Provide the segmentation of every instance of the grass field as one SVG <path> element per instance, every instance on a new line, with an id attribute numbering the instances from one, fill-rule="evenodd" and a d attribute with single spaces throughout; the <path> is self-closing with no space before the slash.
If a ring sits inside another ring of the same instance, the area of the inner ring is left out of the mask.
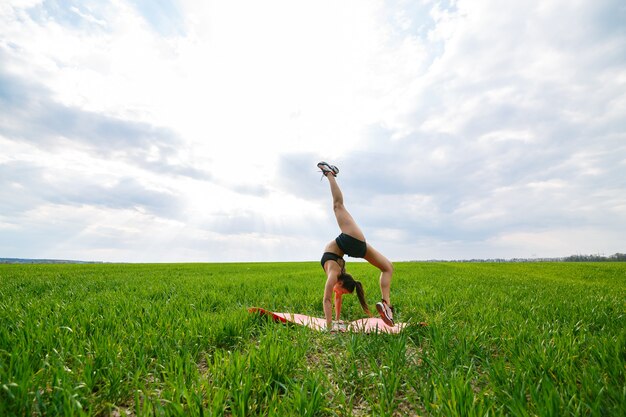
<path id="1" fill-rule="evenodd" d="M 400 335 L 329 334 L 272 323 L 246 312 L 250 306 L 322 316 L 321 301 L 325 277 L 318 263 L 227 264 L 73 265 L 0 265 L 0 416 L 63 415 L 148 415 L 379 416 L 402 415 L 623 416 L 626 409 L 626 263 L 537 263 L 521 264 L 397 263 L 391 295 L 400 321 L 428 321 L 429 327 L 412 326 Z M 363 281 L 372 309 L 379 296 L 376 269 L 364 263 L 349 263 L 348 270 Z M 363 317 L 356 296 L 344 300 L 344 319 L 351 320 Z"/>

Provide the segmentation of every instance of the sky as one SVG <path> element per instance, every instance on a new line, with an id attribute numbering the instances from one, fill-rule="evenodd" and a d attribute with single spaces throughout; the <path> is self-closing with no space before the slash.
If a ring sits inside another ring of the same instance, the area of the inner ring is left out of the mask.
<path id="1" fill-rule="evenodd" d="M 626 252 L 626 4 L 622 0 L 320 1 L 160 0 L 11 0 L 0 3 L 0 257 L 68 259 L 114 262 L 233 262 L 318 261 L 326 244 L 338 234 L 328 185 L 315 166 L 321 160 L 338 166 L 345 204 L 371 244 L 392 261 L 554 257 Z"/>

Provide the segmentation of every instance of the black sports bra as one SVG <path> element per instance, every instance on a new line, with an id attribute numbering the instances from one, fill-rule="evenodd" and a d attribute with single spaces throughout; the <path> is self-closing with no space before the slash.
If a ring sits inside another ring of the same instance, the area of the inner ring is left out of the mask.
<path id="1" fill-rule="evenodd" d="M 321 265 L 323 269 L 325 264 L 328 260 L 332 260 L 338 263 L 342 270 L 342 273 L 345 269 L 345 260 L 340 256 L 334 253 L 330 252 L 325 252 L 322 257 L 321 260 Z"/>

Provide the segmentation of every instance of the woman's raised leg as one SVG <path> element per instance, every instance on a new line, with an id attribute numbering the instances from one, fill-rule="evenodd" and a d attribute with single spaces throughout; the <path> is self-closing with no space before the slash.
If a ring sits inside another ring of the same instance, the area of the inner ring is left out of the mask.
<path id="1" fill-rule="evenodd" d="M 365 241 L 365 236 L 353 218 L 345 207 L 342 192 L 335 178 L 332 174 L 327 174 L 326 177 L 329 181 L 333 202 L 333 209 L 339 227 L 342 232 L 355 238 L 360 240 Z"/>

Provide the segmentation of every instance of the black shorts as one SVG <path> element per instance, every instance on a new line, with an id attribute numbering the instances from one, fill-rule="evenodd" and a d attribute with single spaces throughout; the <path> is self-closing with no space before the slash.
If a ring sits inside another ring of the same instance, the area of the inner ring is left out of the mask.
<path id="1" fill-rule="evenodd" d="M 364 258 L 366 254 L 367 247 L 366 242 L 362 241 L 344 233 L 341 233 L 335 240 L 340 249 L 346 254 L 351 257 L 358 258 Z"/>
<path id="2" fill-rule="evenodd" d="M 321 262 L 322 268 L 324 268 L 325 263 L 330 260 L 336 261 L 340 266 L 343 270 L 345 266 L 345 262 L 343 258 L 343 257 L 331 252 L 325 252 L 321 258 Z"/>

